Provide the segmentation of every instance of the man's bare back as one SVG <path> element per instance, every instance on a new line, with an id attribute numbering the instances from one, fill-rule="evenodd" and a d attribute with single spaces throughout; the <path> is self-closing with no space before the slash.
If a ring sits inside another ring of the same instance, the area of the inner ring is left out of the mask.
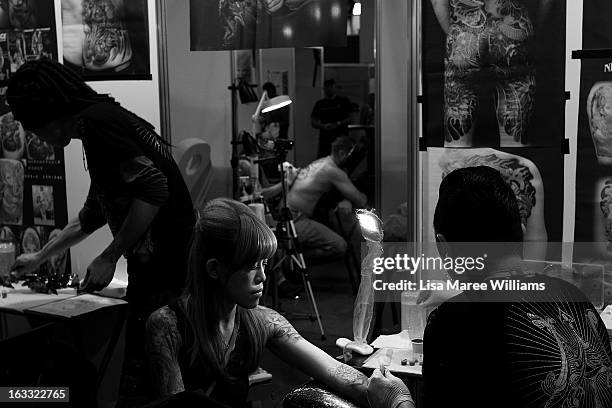
<path id="1" fill-rule="evenodd" d="M 341 171 L 330 156 L 319 159 L 311 163 L 306 167 L 300 170 L 288 193 L 287 198 L 288 207 L 293 211 L 300 212 L 309 217 L 311 216 L 317 203 L 323 194 L 331 190 L 332 186 L 332 174 Z"/>

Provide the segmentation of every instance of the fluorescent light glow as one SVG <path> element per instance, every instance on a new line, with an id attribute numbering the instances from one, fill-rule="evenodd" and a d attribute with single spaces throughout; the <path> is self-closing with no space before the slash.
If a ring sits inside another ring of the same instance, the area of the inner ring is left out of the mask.
<path id="1" fill-rule="evenodd" d="M 292 27 L 288 26 L 284 26 L 282 30 L 284 37 L 288 39 L 292 38 L 293 32 Z"/>
<path id="2" fill-rule="evenodd" d="M 353 16 L 360 16 L 362 10 L 360 1 L 353 4 L 355 5 L 354 6 L 352 12 Z"/>
<path id="3" fill-rule="evenodd" d="M 362 235 L 366 240 L 374 242 L 378 242 L 382 241 L 383 237 L 382 222 L 375 213 L 367 210 L 363 210 L 359 209 L 356 213 L 361 229 Z"/>

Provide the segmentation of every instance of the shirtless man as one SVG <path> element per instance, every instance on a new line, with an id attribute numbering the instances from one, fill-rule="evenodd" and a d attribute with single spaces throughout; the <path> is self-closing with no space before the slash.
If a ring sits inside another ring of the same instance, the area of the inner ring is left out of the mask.
<path id="1" fill-rule="evenodd" d="M 479 105 L 478 97 L 480 82 L 490 76 L 495 82 L 495 99 L 501 146 L 519 146 L 527 144 L 525 136 L 533 111 L 536 87 L 535 70 L 531 61 L 528 45 L 534 34 L 534 29 L 525 0 L 431 0 L 436 17 L 447 36 L 444 81 L 444 119 L 445 145 L 455 147 L 472 146 Z M 539 0 L 539 16 L 545 16 L 552 0 Z"/>
<path id="2" fill-rule="evenodd" d="M 335 188 L 346 198 L 338 204 L 338 208 L 345 213 L 350 213 L 353 207 L 365 207 L 367 200 L 366 195 L 358 191 L 342 168 L 354 147 L 352 140 L 346 136 L 338 137 L 333 143 L 331 155 L 318 159 L 307 166 L 296 171 L 289 170 L 287 179 L 287 205 L 292 213 L 296 230 L 304 255 L 309 262 L 315 262 L 331 260 L 343 256 L 346 251 L 346 243 L 342 237 L 324 225 L 311 219 L 315 206 L 323 194 Z M 278 183 L 262 191 L 265 197 L 270 197 L 280 193 L 282 184 Z"/>

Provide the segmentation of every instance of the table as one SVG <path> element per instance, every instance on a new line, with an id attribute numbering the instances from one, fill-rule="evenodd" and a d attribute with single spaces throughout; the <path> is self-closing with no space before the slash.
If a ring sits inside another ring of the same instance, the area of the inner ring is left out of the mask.
<path id="1" fill-rule="evenodd" d="M 59 290 L 57 295 L 36 293 L 21 285 L 16 285 L 15 289 L 10 289 L 6 298 L 0 299 L 0 345 L 4 351 L 10 346 L 15 356 L 4 360 L 18 369 L 25 364 L 30 364 L 41 371 L 41 377 L 50 381 L 61 381 L 53 377 L 76 379 L 80 387 L 70 390 L 71 399 L 77 407 L 77 401 L 87 401 L 87 406 L 113 407 L 118 397 L 119 384 L 123 362 L 123 353 L 125 342 L 125 321 L 127 313 L 127 303 L 120 299 L 88 294 L 77 294 L 76 289 L 68 288 Z M 37 384 L 6 384 L 14 386 L 33 386 Z M 37 358 L 45 360 L 44 364 L 38 364 Z M 44 381 L 39 385 L 52 385 Z"/>

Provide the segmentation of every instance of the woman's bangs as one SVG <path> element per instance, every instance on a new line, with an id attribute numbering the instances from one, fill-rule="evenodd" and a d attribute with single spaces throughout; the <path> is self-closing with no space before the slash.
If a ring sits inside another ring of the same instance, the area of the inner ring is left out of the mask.
<path id="1" fill-rule="evenodd" d="M 247 265 L 252 265 L 263 259 L 268 259 L 272 257 L 276 251 L 277 245 L 277 241 L 275 236 L 268 226 L 256 218 L 245 215 L 240 215 L 240 232 L 236 244 L 236 252 L 232 264 L 237 267 L 241 267 Z"/>

